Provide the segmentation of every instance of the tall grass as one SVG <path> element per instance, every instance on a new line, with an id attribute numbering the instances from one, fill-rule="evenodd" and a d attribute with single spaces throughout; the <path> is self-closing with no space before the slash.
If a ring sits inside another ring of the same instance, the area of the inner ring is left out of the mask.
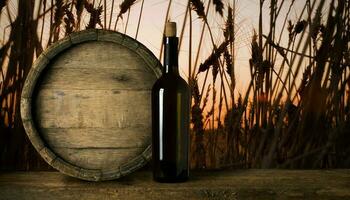
<path id="1" fill-rule="evenodd" d="M 241 95 L 236 86 L 237 68 L 236 59 L 237 11 L 237 0 L 229 1 L 215 0 L 211 1 L 189 0 L 185 7 L 179 47 L 183 49 L 182 43 L 188 42 L 188 79 L 192 92 L 191 119 L 192 126 L 191 137 L 191 167 L 196 168 L 247 168 L 251 167 L 310 168 L 350 167 L 350 98 L 350 69 L 350 2 L 341 0 L 304 0 L 303 8 L 297 17 L 292 18 L 291 14 L 297 1 L 257 0 L 258 24 L 250 41 L 251 57 L 247 62 L 250 70 L 250 82 Z M 19 105 L 21 89 L 33 61 L 44 49 L 64 36 L 73 32 L 88 28 L 99 28 L 120 30 L 119 20 L 127 21 L 123 30 L 127 32 L 130 12 L 138 12 L 138 18 L 135 39 L 142 30 L 143 5 L 150 2 L 142 0 L 105 1 L 73 0 L 38 0 L 18 1 L 18 7 L 14 9 L 8 1 L 0 1 L 1 19 L 10 22 L 8 37 L 2 44 L 0 51 L 1 78 L 0 87 L 0 149 L 1 153 L 0 166 L 4 168 L 29 169 L 39 169 L 48 168 L 35 152 L 25 136 L 19 113 Z M 211 22 L 212 18 L 221 19 L 221 35 L 217 39 L 212 28 L 218 25 Z M 200 37 L 193 37 L 193 19 L 200 19 Z M 174 2 L 170 0 L 166 6 L 164 23 L 169 20 Z M 201 58 L 204 41 L 213 49 L 205 58 Z M 141 2 L 140 10 L 131 10 L 132 6 Z M 269 18 L 263 18 L 264 9 L 269 9 Z M 13 19 L 10 9 L 19 11 Z M 184 40 L 185 29 L 189 34 L 188 41 Z M 162 46 L 160 46 L 160 60 L 162 56 Z M 205 39 L 205 34 L 209 35 L 209 41 Z M 192 52 L 196 53 L 192 62 Z M 37 10 L 34 5 L 40 5 Z M 127 13 L 127 19 L 122 17 Z M 211 8 L 216 10 L 210 13 Z M 287 11 L 282 15 L 282 10 Z"/>

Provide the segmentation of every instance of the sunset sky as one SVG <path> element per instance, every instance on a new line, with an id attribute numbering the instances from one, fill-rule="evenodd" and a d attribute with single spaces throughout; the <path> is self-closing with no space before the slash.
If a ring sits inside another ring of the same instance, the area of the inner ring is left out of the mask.
<path id="1" fill-rule="evenodd" d="M 236 57 L 235 61 L 236 65 L 235 70 L 236 70 L 237 88 L 240 92 L 244 91 L 250 81 L 249 62 L 251 51 L 250 45 L 253 28 L 257 30 L 259 15 L 259 5 L 258 0 L 236 0 L 236 28 L 237 32 L 235 33 L 236 39 Z M 151 0 L 146 0 L 144 4 L 144 8 L 138 40 L 145 44 L 158 58 L 160 49 L 163 28 L 166 11 L 168 5 L 168 1 Z M 208 21 L 212 28 L 216 44 L 219 45 L 223 40 L 222 28 L 224 28 L 224 22 L 221 16 L 216 13 L 212 4 L 209 11 Z M 178 36 L 180 33 L 186 9 L 186 1 L 178 1 L 174 1 L 170 10 L 170 20 L 177 22 L 178 28 Z M 192 64 L 193 66 L 197 51 L 201 28 L 203 21 L 199 19 L 195 12 L 192 12 L 193 31 L 192 48 Z M 180 63 L 181 75 L 186 79 L 188 72 L 188 41 L 188 23 L 185 32 L 182 46 L 180 50 Z M 135 4 L 131 10 L 127 34 L 133 37 L 135 36 L 141 1 Z M 198 64 L 209 56 L 213 49 L 208 32 L 205 32 L 205 38 L 200 53 L 200 59 Z M 296 21 L 304 5 L 305 1 L 301 0 L 296 0 L 289 17 L 292 21 Z M 268 34 L 269 24 L 269 1 L 266 1 L 263 11 L 264 25 L 265 34 Z M 292 0 L 286 0 L 284 6 L 281 11 L 279 24 L 283 24 L 282 23 Z M 287 44 L 288 40 L 288 32 L 282 40 L 282 44 Z M 234 0 L 223 0 L 227 8 L 228 3 L 232 6 Z M 126 16 L 125 14 L 124 21 L 120 22 L 119 27 L 123 27 Z M 225 9 L 224 18 L 227 16 L 227 9 Z M 278 32 L 282 29 L 277 25 Z M 204 1 L 205 7 L 208 1 Z"/>
<path id="2" fill-rule="evenodd" d="M 236 82 L 235 95 L 241 94 L 244 96 L 249 84 L 251 80 L 249 61 L 251 57 L 251 40 L 254 30 L 258 31 L 259 9 L 259 0 L 235 0 L 236 4 L 235 11 L 235 74 Z M 163 29 L 166 17 L 166 13 L 169 2 L 168 0 L 145 0 L 137 39 L 152 51 L 155 56 L 159 58 L 162 39 Z M 232 6 L 234 0 L 222 0 L 225 5 L 223 18 L 216 12 L 213 4 L 211 2 L 207 19 L 213 33 L 213 37 L 216 45 L 220 45 L 224 39 L 223 32 L 227 15 L 227 11 L 228 5 Z M 296 23 L 305 4 L 305 0 L 286 0 L 277 2 L 280 8 L 280 3 L 284 1 L 276 26 L 276 40 L 278 40 L 286 15 L 291 4 L 294 3 L 286 20 L 292 20 L 292 23 Z M 0 39 L 2 43 L 7 40 L 10 30 L 9 24 L 10 18 L 14 20 L 17 14 L 18 0 L 9 0 L 8 5 L 8 9 L 4 8 L 0 17 Z M 186 81 L 188 76 L 189 50 L 189 20 L 187 20 L 182 45 L 180 49 L 179 60 L 180 74 Z M 171 21 L 177 22 L 178 32 L 179 36 L 183 23 L 187 5 L 187 1 L 173 0 L 170 8 L 169 17 Z M 192 60 L 192 71 L 198 50 L 198 44 L 203 23 L 202 19 L 198 18 L 196 12 L 192 11 L 192 50 L 191 54 Z M 136 31 L 142 3 L 142 0 L 138 0 L 131 8 L 126 34 L 135 38 Z M 113 29 L 119 10 L 119 6 L 122 0 L 115 0 L 113 12 L 111 9 L 113 0 L 95 0 L 95 7 L 102 5 L 106 2 L 106 21 L 108 26 L 110 17 L 112 13 L 112 27 Z M 199 60 L 197 64 L 197 71 L 200 64 L 210 55 L 213 50 L 213 46 L 206 26 L 204 38 L 199 54 Z M 268 36 L 270 20 L 270 1 L 265 1 L 263 9 L 263 34 Z M 43 43 L 46 45 L 49 35 L 50 14 L 46 14 L 44 25 Z M 122 19 L 118 21 L 117 31 L 124 33 L 128 13 L 125 13 Z M 280 45 L 286 48 L 288 41 L 288 35 L 287 28 L 284 27 Z M 82 30 L 86 26 L 89 20 L 89 15 L 85 10 L 82 15 Z M 302 73 L 307 65 L 304 61 L 301 67 L 301 73 L 297 76 L 296 85 L 299 85 Z M 283 58 L 278 55 L 274 68 L 275 72 L 279 70 L 280 64 Z M 199 89 L 202 87 L 205 73 L 203 73 L 198 76 Z M 221 81 L 217 79 L 215 87 L 219 94 Z M 206 113 L 210 110 L 212 102 L 211 97 L 205 111 Z M 43 24 L 41 19 L 38 25 L 38 33 L 40 33 Z M 205 88 L 207 88 L 208 82 L 212 84 L 211 70 Z M 34 13 L 37 13 L 40 0 L 37 0 Z M 46 9 L 51 8 L 51 1 L 47 1 Z M 209 0 L 204 0 L 204 6 L 206 10 Z M 302 19 L 307 19 L 307 10 L 303 15 Z M 102 13 L 101 19 L 104 26 L 104 13 Z M 216 102 L 219 102 L 219 95 L 216 95 Z M 229 92 L 227 83 L 225 82 L 225 87 Z M 325 10 L 330 3 L 326 3 Z M 298 63 L 294 62 L 293 68 Z M 64 37 L 64 31 L 62 31 L 62 37 Z M 6 65 L 2 69 L 6 71 Z M 284 75 L 288 71 L 285 68 Z M 300 35 L 296 40 L 300 40 Z M 274 81 L 277 76 L 273 76 Z M 226 113 L 222 111 L 222 116 Z M 103 28 L 98 25 L 97 28 Z M 301 39 L 306 40 L 307 37 Z M 203 96 L 205 96 L 205 90 Z"/>
<path id="3" fill-rule="evenodd" d="M 257 29 L 258 25 L 259 11 L 259 5 L 258 0 L 236 0 L 236 6 L 235 10 L 236 14 L 236 42 L 235 40 L 236 50 L 235 67 L 238 92 L 243 92 L 249 83 L 250 79 L 249 67 L 250 47 L 251 37 L 253 33 L 253 29 Z M 167 6 L 169 1 L 165 0 L 145 0 L 139 32 L 137 39 L 145 45 L 158 57 L 160 52 L 161 41 Z M 223 39 L 222 29 L 224 28 L 224 19 L 216 13 L 212 4 L 209 11 L 208 20 L 213 32 L 215 41 L 218 45 Z M 173 0 L 170 10 L 170 20 L 177 22 L 178 28 L 178 36 L 180 33 L 186 9 L 187 1 Z M 188 58 L 189 54 L 188 45 L 188 28 L 189 26 L 187 22 L 184 38 L 180 52 L 180 67 L 181 75 L 186 79 L 188 72 Z M 192 12 L 193 33 L 192 46 L 192 65 L 193 65 L 197 51 L 201 28 L 203 21 L 199 19 L 195 12 Z M 141 5 L 141 0 L 139 0 L 132 6 L 126 34 L 134 38 L 135 36 Z M 205 31 L 205 38 L 200 51 L 200 56 L 199 63 L 209 56 L 213 48 L 209 38 L 209 32 Z M 6 39 L 10 30 L 7 26 L 9 25 L 9 20 L 7 16 L 7 11 L 1 14 L 0 35 L 1 41 Z M 297 20 L 305 1 L 301 0 L 296 0 L 288 18 L 293 21 Z M 264 23 L 264 32 L 266 35 L 269 28 L 269 1 L 266 1 L 263 11 Z M 17 12 L 17 0 L 9 0 L 9 10 L 10 16 L 14 19 Z M 122 0 L 115 0 L 112 16 L 112 27 L 113 27 L 116 17 L 119 12 L 119 6 Z M 280 15 L 280 23 L 282 23 L 292 0 L 286 0 Z M 117 30 L 123 33 L 127 17 L 127 13 L 123 15 L 123 20 L 119 20 Z M 107 0 L 107 24 L 108 24 L 111 11 L 112 0 Z M 227 16 L 227 6 L 233 4 L 233 0 L 224 0 L 225 7 L 224 18 Z M 284 34 L 285 39 L 282 39 L 282 45 L 288 41 L 288 34 Z M 83 18 L 87 24 L 88 18 L 87 13 L 83 13 Z M 45 25 L 44 30 L 49 32 L 49 26 Z M 206 8 L 209 0 L 204 0 L 204 4 Z M 45 21 L 49 24 L 49 16 Z M 102 15 L 102 25 L 105 19 Z M 277 24 L 277 30 L 282 29 Z M 51 1 L 47 1 L 48 7 Z M 202 75 L 198 81 L 201 82 Z M 100 4 L 103 4 L 103 0 L 101 0 Z M 44 40 L 48 38 L 44 36 Z"/>

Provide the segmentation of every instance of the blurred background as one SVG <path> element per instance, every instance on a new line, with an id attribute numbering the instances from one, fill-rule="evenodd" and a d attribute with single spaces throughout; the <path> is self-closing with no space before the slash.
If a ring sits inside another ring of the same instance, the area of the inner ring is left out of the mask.
<path id="1" fill-rule="evenodd" d="M 349 105 L 350 77 L 350 2 L 346 0 L 193 0 L 186 1 L 174 0 L 0 0 L 0 63 L 1 67 L 0 88 L 0 169 L 19 170 L 46 170 L 51 169 L 40 157 L 31 145 L 23 129 L 19 110 L 21 90 L 26 77 L 33 63 L 43 50 L 55 42 L 73 32 L 92 28 L 114 30 L 124 33 L 138 40 L 146 46 L 162 61 L 162 43 L 165 21 L 176 21 L 178 26 L 179 46 L 180 74 L 190 84 L 192 91 L 191 122 L 191 167 L 195 169 L 260 168 L 350 168 L 350 109 Z"/>

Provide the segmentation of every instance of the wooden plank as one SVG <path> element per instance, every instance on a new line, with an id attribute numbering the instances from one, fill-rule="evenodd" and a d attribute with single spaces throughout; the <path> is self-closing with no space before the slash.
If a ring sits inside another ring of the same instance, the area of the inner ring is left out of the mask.
<path id="1" fill-rule="evenodd" d="M 37 114 L 36 120 L 41 128 L 86 128 L 90 127 L 101 128 L 122 128 L 126 129 L 130 127 L 145 126 L 149 126 L 151 123 L 151 108 L 150 91 L 137 91 L 127 90 L 123 91 L 111 90 L 53 90 L 45 89 L 40 91 L 35 103 L 36 104 Z"/>
<path id="2" fill-rule="evenodd" d="M 137 42 L 134 42 L 134 39 L 129 36 L 126 35 L 124 38 L 124 40 L 122 42 L 123 45 L 134 51 L 141 45 Z"/>
<path id="3" fill-rule="evenodd" d="M 108 30 L 99 29 L 97 30 L 98 34 L 98 40 L 101 41 L 107 41 L 119 44 L 122 44 L 122 42 L 124 39 L 125 35 L 116 33 L 116 32 Z"/>
<path id="4" fill-rule="evenodd" d="M 22 89 L 21 98 L 26 98 L 30 99 L 32 96 L 35 86 L 37 82 L 37 80 L 40 74 L 35 69 L 31 69 L 33 70 L 30 70 L 27 76 L 27 78 L 25 84 Z M 41 63 L 44 62 L 42 59 L 40 63 L 37 63 L 37 67 L 40 68 Z M 24 103 L 23 107 L 24 106 L 29 105 L 26 103 Z M 25 117 L 30 118 L 29 116 L 23 116 Z M 47 59 L 46 61 L 49 62 Z"/>
<path id="5" fill-rule="evenodd" d="M 162 66 L 161 64 L 152 53 L 151 51 L 144 46 L 142 45 L 140 45 L 137 49 L 136 51 L 144 60 L 147 64 L 147 66 L 150 72 L 157 75 L 157 77 L 160 77 L 162 74 Z"/>
<path id="6" fill-rule="evenodd" d="M 147 126 L 130 127 L 126 129 L 116 128 L 112 128 L 108 129 L 104 128 L 49 128 L 41 129 L 42 134 L 43 138 L 48 145 L 52 147 L 69 148 L 129 148 L 133 147 L 136 148 L 145 147 L 151 143 L 151 125 Z"/>
<path id="7" fill-rule="evenodd" d="M 57 160 L 57 158 L 56 153 L 55 155 L 52 151 L 52 150 L 47 147 L 43 147 L 42 149 L 38 151 L 42 157 L 48 164 L 53 164 L 51 163 Z"/>
<path id="8" fill-rule="evenodd" d="M 97 183 L 82 181 L 69 177 L 57 172 L 14 172 L 10 173 L 6 172 L 0 173 L 0 198 L 9 200 L 26 199 L 48 199 L 52 200 L 75 199 L 84 199 L 88 200 L 101 199 L 120 199 L 124 200 L 145 199 L 152 200 L 157 199 L 175 199 L 179 200 L 198 199 L 216 199 L 220 200 L 249 199 L 254 199 L 258 200 L 267 199 L 277 199 L 292 200 L 299 199 L 324 200 L 329 199 L 338 200 L 350 199 L 350 169 L 338 170 L 264 170 L 252 169 L 250 170 L 210 171 L 192 172 L 189 181 L 184 183 L 169 184 L 159 183 L 152 181 L 152 173 L 149 171 L 139 171 L 131 174 L 119 180 Z"/>
<path id="9" fill-rule="evenodd" d="M 156 80 L 156 76 L 146 72 L 147 68 L 133 69 L 122 69 L 114 70 L 98 68 L 88 69 L 84 68 L 82 65 L 81 68 L 68 68 L 52 69 L 47 72 L 42 78 L 42 82 L 40 84 L 40 89 L 75 89 L 80 90 L 84 89 L 107 90 L 128 90 L 132 89 L 137 90 L 151 90 L 153 85 Z"/>
<path id="10" fill-rule="evenodd" d="M 38 152 L 43 148 L 45 147 L 45 145 L 40 135 L 35 127 L 33 120 L 34 119 L 27 119 L 22 121 L 25 128 L 26 133 L 28 137 L 32 143 L 34 147 Z"/>
<path id="11" fill-rule="evenodd" d="M 120 44 L 111 43 L 111 42 L 92 41 L 92 42 L 83 43 L 73 46 L 54 58 L 50 63 L 48 67 L 53 68 L 83 68 L 81 67 L 92 69 L 133 69 L 148 68 L 145 66 L 145 62 L 139 54 Z"/>
<path id="12" fill-rule="evenodd" d="M 41 54 L 45 55 L 48 59 L 51 59 L 55 57 L 56 55 L 72 46 L 71 38 L 67 37 L 58 41 L 51 45 L 46 49 L 44 53 Z"/>
<path id="13" fill-rule="evenodd" d="M 129 162 L 127 162 L 123 163 L 120 167 L 121 174 L 125 175 L 129 174 L 138 169 L 142 168 L 143 164 L 142 164 L 145 158 L 143 156 L 139 155 L 135 157 L 134 158 L 129 160 Z"/>
<path id="14" fill-rule="evenodd" d="M 145 147 L 136 148 L 132 147 L 128 148 L 108 148 L 110 149 L 104 148 L 58 148 L 52 147 L 53 151 L 60 157 L 67 162 L 73 165 L 78 166 L 85 169 L 98 169 L 102 170 L 106 169 L 117 168 L 128 161 L 140 154 L 141 154 Z"/>
<path id="15" fill-rule="evenodd" d="M 77 44 L 82 42 L 89 41 L 97 40 L 97 29 L 88 29 L 78 32 L 74 32 L 72 33 L 68 36 L 73 44 Z"/>

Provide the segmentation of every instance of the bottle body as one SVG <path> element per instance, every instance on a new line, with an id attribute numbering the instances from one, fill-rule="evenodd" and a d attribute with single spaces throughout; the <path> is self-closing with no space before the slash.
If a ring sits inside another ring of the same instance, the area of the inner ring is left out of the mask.
<path id="1" fill-rule="evenodd" d="M 165 51 L 163 75 L 157 80 L 152 89 L 152 149 L 153 171 L 153 179 L 160 182 L 178 182 L 187 181 L 189 174 L 189 158 L 188 154 L 189 150 L 189 133 L 190 91 L 188 84 L 179 76 L 177 68 L 177 38 L 166 38 L 165 45 Z"/>
<path id="2" fill-rule="evenodd" d="M 161 182 L 175 182 L 188 180 L 189 172 L 189 160 L 188 156 L 189 146 L 189 98 L 189 90 L 185 81 L 180 79 L 180 77 L 168 77 L 165 75 L 154 85 L 152 92 L 152 135 L 153 165 L 153 171 L 154 179 Z"/>

